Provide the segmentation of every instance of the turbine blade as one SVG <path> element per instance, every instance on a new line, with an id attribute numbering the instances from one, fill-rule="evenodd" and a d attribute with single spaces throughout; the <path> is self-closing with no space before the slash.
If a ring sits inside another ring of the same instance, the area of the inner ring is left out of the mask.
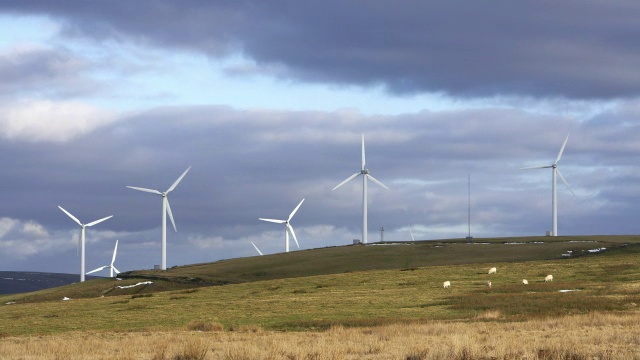
<path id="1" fill-rule="evenodd" d="M 118 269 L 113 266 L 112 267 L 113 269 L 116 274 L 119 274 L 120 272 Z"/>
<path id="2" fill-rule="evenodd" d="M 57 207 L 64 212 L 66 214 L 73 220 L 78 224 L 81 226 L 83 226 L 83 224 L 75 217 L 70 213 L 60 206 Z"/>
<path id="3" fill-rule="evenodd" d="M 382 183 L 369 174 L 366 175 L 366 176 L 375 183 L 379 185 L 388 190 L 390 190 L 387 186 Z"/>
<path id="4" fill-rule="evenodd" d="M 364 134 L 362 134 L 362 170 L 366 169 L 365 168 L 366 161 L 365 160 L 365 147 L 364 138 Z"/>
<path id="5" fill-rule="evenodd" d="M 561 180 L 570 191 L 574 196 L 575 194 L 568 183 L 562 175 L 559 170 L 559 169 L 556 168 L 557 173 L 558 175 Z"/>
<path id="6" fill-rule="evenodd" d="M 263 218 L 259 218 L 259 220 L 270 222 L 282 224 L 280 223 L 285 223 L 288 221 L 284 220 L 271 219 Z"/>
<path id="7" fill-rule="evenodd" d="M 102 267 L 95 269 L 86 273 L 86 275 L 94 273 L 102 270 L 109 267 L 110 266 L 102 266 Z"/>
<path id="8" fill-rule="evenodd" d="M 415 240 L 412 230 L 411 226 L 409 224 L 409 229 L 412 241 L 416 241 Z"/>
<path id="9" fill-rule="evenodd" d="M 171 186 L 166 192 L 167 193 L 168 193 L 174 190 L 179 183 L 187 173 L 190 170 L 191 166 L 189 166 L 185 171 Z"/>
<path id="10" fill-rule="evenodd" d="M 557 164 L 560 160 L 566 145 L 569 137 L 569 134 L 568 134 L 558 154 L 557 158 L 554 163 L 555 164 Z"/>
<path id="11" fill-rule="evenodd" d="M 177 230 L 174 219 L 172 213 L 170 205 L 168 199 L 168 197 L 164 197 L 164 201 L 166 201 L 166 209 L 172 224 L 175 232 L 177 232 Z"/>
<path id="12" fill-rule="evenodd" d="M 355 173 L 342 182 L 332 189 L 332 191 L 335 190 L 351 180 L 361 174 L 362 173 Z"/>
<path id="13" fill-rule="evenodd" d="M 302 200 L 291 213 L 289 216 L 288 220 L 286 221 L 290 221 L 299 208 L 301 206 L 305 199 L 303 198 Z"/>
<path id="14" fill-rule="evenodd" d="M 253 246 L 259 254 L 260 255 L 262 256 L 263 254 L 256 245 L 252 242 L 251 242 Z"/>
<path id="15" fill-rule="evenodd" d="M 553 166 L 554 165 L 550 165 L 548 166 L 532 166 L 520 168 L 520 170 L 531 169 L 535 169 L 552 168 Z"/>
<path id="16" fill-rule="evenodd" d="M 140 191 L 147 192 L 159 195 L 162 195 L 162 193 L 157 190 L 150 189 L 137 187 L 129 186 L 125 186 L 128 188 Z"/>
<path id="17" fill-rule="evenodd" d="M 299 248 L 299 244 L 296 237 L 295 233 L 292 226 L 288 223 L 286 223 L 286 226 L 287 228 L 290 232 L 293 237 L 295 242 L 296 242 L 297 247 Z"/>
<path id="18" fill-rule="evenodd" d="M 85 227 L 90 227 L 113 217 L 113 215 L 106 217 L 92 222 L 85 225 Z"/>
<path id="19" fill-rule="evenodd" d="M 111 267 L 113 267 L 116 257 L 118 244 L 118 240 L 116 240 L 116 242 L 112 258 Z"/>

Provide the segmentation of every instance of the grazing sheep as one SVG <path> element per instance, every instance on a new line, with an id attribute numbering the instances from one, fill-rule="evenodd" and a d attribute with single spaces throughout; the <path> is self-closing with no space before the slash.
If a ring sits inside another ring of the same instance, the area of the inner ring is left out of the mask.
<path id="1" fill-rule="evenodd" d="M 522 282 L 523 285 L 528 285 L 529 284 L 527 279 L 523 279 Z"/>
<path id="2" fill-rule="evenodd" d="M 496 274 L 497 272 L 497 268 L 495 267 L 491 267 L 493 268 L 489 269 L 488 274 Z"/>
<path id="3" fill-rule="evenodd" d="M 451 285 L 450 281 L 446 281 L 443 283 L 443 287 L 446 288 L 450 288 L 451 286 Z"/>
<path id="4" fill-rule="evenodd" d="M 551 282 L 553 281 L 553 277 L 552 275 L 548 275 L 546 276 L 544 281 L 547 282 Z"/>
<path id="5" fill-rule="evenodd" d="M 491 281 L 486 281 L 486 286 L 489 288 L 491 288 Z"/>

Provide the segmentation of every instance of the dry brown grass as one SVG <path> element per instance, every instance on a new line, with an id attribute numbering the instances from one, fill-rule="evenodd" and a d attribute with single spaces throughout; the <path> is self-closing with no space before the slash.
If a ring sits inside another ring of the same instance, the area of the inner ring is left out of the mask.
<path id="1" fill-rule="evenodd" d="M 452 322 L 442 321 L 407 324 L 395 324 L 376 327 L 354 328 L 335 326 L 324 332 L 280 332 L 257 330 L 210 332 L 180 331 L 168 332 L 115 332 L 69 333 L 59 335 L 8 337 L 0 339 L 0 359 L 151 359 L 158 360 L 199 359 L 248 360 L 257 359 L 408 359 L 412 360 L 445 359 L 640 359 L 640 312 L 610 314 L 596 313 L 517 322 L 507 322 L 493 319 L 500 318 L 500 313 L 488 312 L 477 320 Z"/>
<path id="2" fill-rule="evenodd" d="M 224 329 L 223 325 L 213 321 L 193 321 L 186 325 L 187 329 L 187 330 L 196 331 L 223 331 Z"/>

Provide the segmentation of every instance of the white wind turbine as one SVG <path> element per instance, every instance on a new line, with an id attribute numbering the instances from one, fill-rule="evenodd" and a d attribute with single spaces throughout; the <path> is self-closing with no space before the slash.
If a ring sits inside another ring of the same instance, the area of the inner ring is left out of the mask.
<path id="1" fill-rule="evenodd" d="M 118 240 L 116 240 L 116 242 L 112 258 L 110 265 L 106 265 L 93 270 L 86 273 L 88 275 L 102 270 L 108 268 L 110 268 L 110 277 L 114 277 L 114 270 L 116 274 L 119 274 L 120 272 L 114 265 L 116 257 L 117 250 L 118 244 Z"/>
<path id="2" fill-rule="evenodd" d="M 60 206 L 58 206 L 60 209 L 79 225 L 81 226 L 81 235 L 80 239 L 81 243 L 81 262 L 80 279 L 81 283 L 85 281 L 85 228 L 90 227 L 106 220 L 114 216 L 113 215 L 91 222 L 87 224 L 82 224 L 77 218 Z"/>
<path id="3" fill-rule="evenodd" d="M 262 256 L 263 254 L 256 245 L 252 242 L 251 242 L 256 251 Z"/>
<path id="4" fill-rule="evenodd" d="M 557 227 L 557 194 L 556 187 L 557 178 L 558 176 L 561 180 L 571 192 L 571 193 L 575 195 L 568 183 L 564 178 L 560 172 L 557 165 L 560 160 L 568 140 L 569 136 L 568 134 L 560 150 L 556 159 L 553 164 L 549 165 L 541 166 L 534 166 L 522 168 L 520 169 L 535 169 L 552 168 L 552 232 L 551 236 L 558 236 Z"/>
<path id="5" fill-rule="evenodd" d="M 338 188 L 360 175 L 363 175 L 363 218 L 362 239 L 363 243 L 367 243 L 367 179 L 368 179 L 388 190 L 390 189 L 372 176 L 370 174 L 368 169 L 365 169 L 365 152 L 364 135 L 362 135 L 362 164 L 361 171 L 356 173 L 352 175 L 332 189 L 332 191 Z"/>
<path id="6" fill-rule="evenodd" d="M 182 179 L 187 173 L 190 170 L 191 166 L 164 192 L 161 192 L 157 190 L 137 187 L 127 186 L 128 188 L 141 191 L 163 196 L 162 197 L 162 241 L 161 250 L 162 254 L 161 265 L 161 270 L 166 270 L 166 214 L 168 213 L 174 229 L 177 233 L 177 230 L 171 210 L 168 200 L 167 195 L 176 188 L 176 187 Z"/>
<path id="7" fill-rule="evenodd" d="M 290 221 L 304 201 L 304 197 L 302 200 L 290 214 L 287 220 L 270 219 L 264 218 L 259 218 L 259 220 L 276 223 L 282 224 L 283 222 L 285 225 L 285 248 L 286 252 L 289 252 L 289 231 L 294 239 L 298 248 L 299 248 L 299 244 L 292 226 L 290 225 Z M 259 254 L 261 252 L 258 250 Z M 255 243 L 254 246 L 255 248 Z M 256 249 L 257 251 L 257 246 Z"/>
<path id="8" fill-rule="evenodd" d="M 414 235 L 412 231 L 411 225 L 408 226 L 412 241 L 415 241 Z"/>

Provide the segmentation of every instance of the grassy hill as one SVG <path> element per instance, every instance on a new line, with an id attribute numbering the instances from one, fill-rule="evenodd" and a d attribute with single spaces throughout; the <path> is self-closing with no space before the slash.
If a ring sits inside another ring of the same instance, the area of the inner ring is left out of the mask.
<path id="1" fill-rule="evenodd" d="M 156 271 L 131 272 L 125 280 L 101 279 L 31 293 L 0 297 L 1 306 L 0 319 L 5 334 L 16 335 L 96 330 L 100 331 L 186 328 L 194 322 L 223 324 L 226 328 L 252 326 L 281 330 L 320 329 L 336 324 L 349 325 L 370 325 L 398 322 L 481 318 L 489 313 L 492 319 L 517 320 L 597 311 L 614 312 L 637 312 L 640 301 L 640 236 L 599 236 L 595 237 L 525 238 L 478 240 L 476 244 L 465 244 L 463 240 L 387 245 L 349 246 L 303 251 L 173 268 L 164 272 Z M 116 288 L 145 281 L 154 283 L 123 289 Z M 498 266 L 498 274 L 488 276 L 487 271 L 490 266 Z M 556 280 L 550 284 L 542 281 L 547 274 L 553 274 Z M 442 289 L 444 279 L 452 282 L 452 289 Z M 493 289 L 483 286 L 487 278 L 493 281 Z M 522 278 L 527 278 L 531 285 L 521 285 Z M 60 301 L 65 296 L 75 300 Z M 212 283 L 227 286 L 204 286 Z M 587 250 L 608 249 L 592 253 Z"/>
<path id="2" fill-rule="evenodd" d="M 612 249 L 625 244 L 640 243 L 640 236 L 568 236 L 566 237 L 529 237 L 478 239 L 469 245 L 464 239 L 438 241 L 393 242 L 348 246 L 333 247 L 226 260 L 216 262 L 176 267 L 163 271 L 151 270 L 137 271 L 121 274 L 125 278 L 163 279 L 195 284 L 218 285 L 277 279 L 373 270 L 413 268 L 428 266 L 559 259 L 570 250 L 573 257 L 584 255 L 589 250 L 603 248 Z"/>
<path id="3" fill-rule="evenodd" d="M 225 260 L 215 262 L 174 267 L 165 271 L 155 270 L 132 271 L 120 274 L 121 282 L 103 278 L 25 294 L 0 297 L 0 304 L 13 301 L 24 303 L 57 300 L 67 297 L 74 299 L 107 296 L 130 295 L 187 289 L 204 286 L 237 284 L 250 282 L 387 269 L 414 269 L 419 267 L 470 264 L 490 264 L 500 262 L 514 262 L 559 259 L 566 259 L 569 253 L 573 258 L 589 254 L 589 250 L 605 248 L 611 250 L 627 244 L 640 244 L 640 236 L 567 236 L 563 237 L 525 237 L 478 239 L 472 244 L 463 239 L 434 241 L 398 242 L 377 243 L 324 248 Z M 119 288 L 151 280 L 153 284 L 123 289 Z"/>

